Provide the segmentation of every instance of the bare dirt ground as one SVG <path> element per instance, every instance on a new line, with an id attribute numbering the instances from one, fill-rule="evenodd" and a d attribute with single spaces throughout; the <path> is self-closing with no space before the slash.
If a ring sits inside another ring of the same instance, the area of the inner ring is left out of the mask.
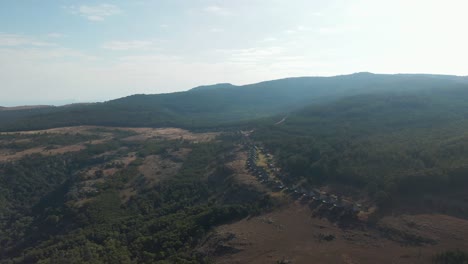
<path id="1" fill-rule="evenodd" d="M 143 175 L 147 181 L 149 185 L 153 185 L 164 179 L 169 178 L 176 175 L 182 165 L 182 162 L 175 162 L 168 159 L 164 159 L 159 156 L 155 155 L 145 157 L 143 164 L 139 166 L 139 170 Z"/>
<path id="2" fill-rule="evenodd" d="M 138 135 L 132 136 L 125 139 L 126 140 L 145 140 L 149 138 L 159 138 L 171 140 L 181 139 L 190 141 L 205 142 L 213 140 L 219 133 L 210 132 L 206 133 L 193 133 L 189 131 L 177 128 L 119 128 L 119 129 L 131 131 L 138 133 Z"/>
<path id="3" fill-rule="evenodd" d="M 196 142 L 205 142 L 213 140 L 220 134 L 218 133 L 193 133 L 186 130 L 175 128 L 120 128 L 110 127 L 88 126 L 78 126 L 76 127 L 66 127 L 32 131 L 6 132 L 0 133 L 0 135 L 10 135 L 14 134 L 29 135 L 49 133 L 50 134 L 98 134 L 102 136 L 102 139 L 95 140 L 78 143 L 51 149 L 46 146 L 32 148 L 20 151 L 14 151 L 6 149 L 0 149 L 0 162 L 11 161 L 19 159 L 31 154 L 54 155 L 63 154 L 69 152 L 76 152 L 85 149 L 87 144 L 102 144 L 114 138 L 111 130 L 130 131 L 138 133 L 122 140 L 137 141 L 143 141 L 152 138 L 166 140 L 172 140 L 181 139 Z M 103 131 L 95 131 L 98 129 L 106 129 Z M 24 142 L 25 138 L 20 140 Z"/>
<path id="4" fill-rule="evenodd" d="M 234 176 L 237 181 L 241 183 L 253 186 L 259 190 L 263 192 L 270 192 L 270 190 L 264 186 L 259 182 L 255 176 L 251 175 L 245 167 L 246 162 L 247 158 L 247 152 L 243 151 L 236 151 L 234 160 L 228 163 L 227 166 L 228 167 L 234 171 Z"/>
<path id="5" fill-rule="evenodd" d="M 0 147 L 0 162 L 9 162 L 21 159 L 33 154 L 39 154 L 47 156 L 57 155 L 84 150 L 90 145 L 102 144 L 115 139 L 129 141 L 140 141 L 135 143 L 144 145 L 146 140 L 184 140 L 194 142 L 207 142 L 215 139 L 219 133 L 193 133 L 186 130 L 175 128 L 125 128 L 90 126 L 79 126 L 75 127 L 64 127 L 44 130 L 0 133 L 0 135 L 22 135 L 22 137 L 9 137 L 2 143 L 27 143 L 33 140 L 33 135 L 42 134 L 92 135 L 99 136 L 94 140 L 85 140 L 68 144 L 61 141 L 59 145 L 43 145 L 31 144 L 29 149 L 9 149 L 5 147 Z M 80 172 L 81 182 L 73 192 L 75 205 L 79 207 L 92 200 L 91 196 L 97 192 L 96 186 L 103 183 L 108 179 L 126 168 L 137 159 L 137 153 L 129 151 L 126 146 L 117 150 L 105 152 L 95 156 L 97 158 L 103 158 L 104 162 L 87 168 Z M 154 155 L 145 157 L 138 169 L 139 173 L 135 174 L 135 178 L 120 192 L 123 201 L 127 201 L 138 192 L 140 182 L 134 182 L 140 180 L 140 174 L 144 177 L 144 184 L 151 186 L 163 179 L 176 175 L 187 155 L 191 152 L 191 148 L 181 148 L 168 153 L 171 157 L 163 157 Z M 132 133 L 119 133 L 128 131 Z M 127 135 L 133 135 L 123 138 Z"/>
<path id="6" fill-rule="evenodd" d="M 89 133 L 97 133 L 92 130 L 98 129 L 119 130 L 136 132 L 138 135 L 128 137 L 126 140 L 144 140 L 150 138 L 159 137 L 165 139 L 182 139 L 191 141 L 195 141 L 204 142 L 213 140 L 213 139 L 220 134 L 215 132 L 199 133 L 193 133 L 187 130 L 176 128 L 137 128 L 115 127 L 89 126 L 78 126 L 74 127 L 65 127 L 42 130 L 27 131 L 9 132 L 4 132 L 0 133 L 5 135 L 12 134 L 24 134 L 57 133 L 66 134 L 64 133 L 75 134 L 80 133 L 84 134 Z"/>
<path id="7" fill-rule="evenodd" d="M 29 155 L 35 154 L 39 154 L 47 156 L 56 155 L 62 154 L 70 152 L 77 152 L 86 149 L 86 144 L 100 144 L 105 142 L 110 139 L 103 139 L 101 140 L 94 140 L 81 143 L 68 145 L 50 149 L 45 146 L 43 147 L 36 147 L 28 149 L 21 151 L 15 151 L 0 149 L 0 162 L 17 160 Z"/>
<path id="8" fill-rule="evenodd" d="M 312 217 L 308 207 L 294 202 L 288 206 L 277 211 L 219 227 L 215 231 L 218 236 L 233 238 L 221 244 L 225 248 L 229 248 L 232 253 L 215 257 L 215 263 L 275 263 L 283 259 L 292 263 L 367 263 L 371 264 L 380 263 L 431 263 L 432 254 L 449 249 L 468 249 L 468 241 L 464 238 L 468 237 L 468 221 L 441 215 L 427 215 L 405 216 L 383 219 L 384 224 L 390 224 L 395 231 L 410 232 L 417 230 L 418 234 L 435 239 L 435 243 L 428 243 L 420 245 L 409 245 L 405 242 L 394 240 L 377 229 L 372 228 L 356 229 L 341 229 L 333 224 L 326 220 Z"/>
<path id="9" fill-rule="evenodd" d="M 31 134 L 52 133 L 59 133 L 63 134 L 67 133 L 72 134 L 83 133 L 88 131 L 93 128 L 97 128 L 99 127 L 89 126 L 76 126 L 74 127 L 65 127 L 57 128 L 42 130 L 25 131 L 11 132 L 1 132 L 0 134 L 7 134 L 5 135 L 12 134 L 21 134 L 26 135 Z"/>
<path id="10" fill-rule="evenodd" d="M 62 154 L 70 152 L 76 152 L 84 149 L 87 147 L 83 144 L 74 144 L 76 145 L 71 145 L 53 149 L 48 149 L 44 147 L 40 147 L 32 148 L 22 151 L 14 152 L 4 150 L 0 150 L 0 162 L 11 161 L 17 160 L 22 158 L 28 155 L 36 154 L 49 155 L 55 155 Z"/>
<path id="11" fill-rule="evenodd" d="M 405 215 L 383 218 L 373 227 L 368 227 L 364 224 L 357 227 L 344 229 L 326 219 L 313 216 L 313 212 L 308 205 L 295 201 L 287 204 L 282 208 L 266 214 L 241 220 L 241 221 L 217 227 L 201 246 L 199 250 L 210 256 L 214 257 L 214 263 L 230 264 L 239 263 L 266 263 L 273 264 L 284 260 L 284 263 L 301 263 L 308 264 L 331 263 L 356 264 L 397 263 L 408 264 L 431 263 L 433 255 L 444 250 L 464 249 L 468 248 L 468 221 L 444 215 Z M 236 172 L 234 178 L 241 182 L 271 193 L 269 189 L 265 187 L 244 168 L 248 153 L 238 151 L 235 155 L 235 159 L 227 165 Z"/>

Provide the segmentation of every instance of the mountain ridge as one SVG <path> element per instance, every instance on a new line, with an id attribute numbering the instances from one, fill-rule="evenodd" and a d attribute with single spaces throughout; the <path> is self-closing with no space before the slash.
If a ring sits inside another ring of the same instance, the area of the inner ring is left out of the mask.
<path id="1" fill-rule="evenodd" d="M 89 125 L 157 127 L 170 126 L 185 128 L 193 128 L 214 127 L 286 113 L 311 105 L 329 102 L 348 96 L 365 94 L 388 93 L 405 93 L 409 91 L 425 93 L 451 88 L 465 88 L 468 84 L 466 77 L 440 75 L 420 74 L 399 74 L 393 75 L 362 72 L 348 75 L 342 75 L 330 77 L 293 77 L 238 86 L 224 83 L 197 87 L 188 91 L 162 94 L 136 94 L 100 103 L 71 105 L 46 109 L 34 109 L 30 111 L 18 110 L 6 115 L 4 111 L 0 115 L 0 130 L 21 130 L 50 128 L 60 126 Z"/>

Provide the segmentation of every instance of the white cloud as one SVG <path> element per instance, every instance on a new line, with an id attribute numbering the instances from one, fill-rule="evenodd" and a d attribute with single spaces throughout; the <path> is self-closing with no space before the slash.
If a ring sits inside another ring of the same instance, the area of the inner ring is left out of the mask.
<path id="1" fill-rule="evenodd" d="M 56 46 L 47 48 L 33 47 L 23 47 L 19 48 L 9 47 L 0 47 L 0 53 L 4 56 L 11 55 L 11 57 L 17 57 L 19 61 L 24 61 L 35 62 L 62 59 L 74 59 L 81 60 L 94 61 L 98 58 L 91 56 L 87 55 L 79 51 L 72 49 Z"/>
<path id="2" fill-rule="evenodd" d="M 18 46 L 30 46 L 41 47 L 52 46 L 56 46 L 56 44 L 48 42 L 42 41 L 38 39 L 22 35 L 16 34 L 8 34 L 0 33 L 0 46 L 5 46 L 9 47 Z"/>
<path id="3" fill-rule="evenodd" d="M 3 92 L 9 96 L 0 98 L 4 101 L 22 100 L 25 94 L 39 102 L 72 98 L 78 101 L 93 101 L 97 99 L 110 99 L 137 93 L 152 93 L 173 92 L 179 90 L 185 90 L 199 85 L 212 83 L 227 82 L 242 84 L 295 75 L 304 75 L 305 65 L 297 61 L 302 59 L 285 53 L 282 47 L 259 47 L 255 48 L 217 51 L 217 59 L 210 62 L 188 57 L 150 53 L 142 55 L 123 56 L 115 58 L 89 58 L 85 55 L 70 49 L 58 48 L 51 48 L 46 50 L 35 48 L 26 49 L 6 48 L 0 48 L 0 78 L 3 84 Z"/>
<path id="4" fill-rule="evenodd" d="M 156 49 L 156 45 L 155 41 L 131 40 L 133 41 L 112 41 L 105 43 L 101 46 L 104 49 L 112 50 L 117 51 L 138 50 L 145 50 Z"/>
<path id="5" fill-rule="evenodd" d="M 169 25 L 165 24 L 161 24 L 159 27 L 163 29 L 165 29 L 169 28 Z"/>
<path id="6" fill-rule="evenodd" d="M 100 4 L 96 5 L 89 5 L 73 6 L 67 7 L 65 8 L 70 9 L 73 14 L 77 14 L 91 21 L 102 21 L 106 18 L 110 16 L 116 15 L 122 13 L 122 10 L 118 7 L 114 5 L 110 4 Z"/>
<path id="7" fill-rule="evenodd" d="M 18 46 L 26 44 L 31 42 L 31 40 L 24 36 L 13 34 L 6 34 L 0 33 L 0 46 Z"/>
<path id="8" fill-rule="evenodd" d="M 38 47 L 47 47 L 58 46 L 54 43 L 53 43 L 42 41 L 32 41 L 30 44 L 30 45 Z"/>
<path id="9" fill-rule="evenodd" d="M 228 9 L 218 6 L 212 5 L 214 6 L 208 6 L 204 8 L 203 7 L 203 11 L 207 12 L 208 13 L 220 16 L 226 16 L 231 14 L 231 13 Z"/>

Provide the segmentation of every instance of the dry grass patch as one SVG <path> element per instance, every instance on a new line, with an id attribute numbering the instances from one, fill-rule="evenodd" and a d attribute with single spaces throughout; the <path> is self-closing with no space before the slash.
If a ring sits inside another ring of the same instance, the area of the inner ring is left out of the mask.
<path id="1" fill-rule="evenodd" d="M 173 161 L 169 159 L 164 159 L 157 155 L 152 155 L 146 157 L 143 162 L 144 163 L 137 168 L 142 174 L 145 178 L 149 186 L 153 186 L 157 183 L 164 179 L 169 178 L 175 176 L 180 169 L 183 163 Z"/>
<path id="2" fill-rule="evenodd" d="M 214 140 L 219 133 L 210 132 L 208 133 L 194 133 L 187 130 L 176 128 L 119 128 L 121 129 L 138 133 L 138 135 L 128 137 L 124 140 L 135 141 L 140 141 L 145 140 L 151 138 L 157 138 L 169 140 L 178 140 L 176 139 L 186 140 L 194 142 L 206 142 Z"/>
<path id="3" fill-rule="evenodd" d="M 325 219 L 311 217 L 311 212 L 309 208 L 298 203 L 294 203 L 287 207 L 261 216 L 245 219 L 235 223 L 222 226 L 216 229 L 216 233 L 222 236 L 228 234 L 233 238 L 228 241 L 223 242 L 223 249 L 229 249 L 231 253 L 215 257 L 215 263 L 266 263 L 270 264 L 283 259 L 289 260 L 293 263 L 331 263 L 360 263 L 364 264 L 387 263 L 431 263 L 432 254 L 450 249 L 468 248 L 468 221 L 443 215 L 420 215 L 383 219 L 382 224 L 388 224 L 399 231 L 408 232 L 407 228 L 416 230 L 425 236 L 431 236 L 437 240 L 436 244 L 409 245 L 390 239 L 377 228 L 342 229 Z"/>
<path id="4" fill-rule="evenodd" d="M 248 154 L 244 151 L 236 151 L 234 156 L 234 160 L 226 164 L 226 166 L 234 171 L 234 179 L 239 182 L 248 185 L 253 186 L 260 191 L 265 192 L 270 192 L 270 190 L 261 184 L 256 177 L 249 173 L 245 166 L 247 160 Z"/>

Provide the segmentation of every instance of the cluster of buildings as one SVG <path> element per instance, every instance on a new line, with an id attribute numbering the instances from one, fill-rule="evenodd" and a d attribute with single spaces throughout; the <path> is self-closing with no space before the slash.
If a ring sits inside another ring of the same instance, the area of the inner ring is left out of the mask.
<path id="1" fill-rule="evenodd" d="M 280 179 L 279 179 L 277 175 L 273 175 L 270 171 L 278 171 L 274 167 L 270 159 L 268 165 L 269 169 L 268 170 L 263 166 L 258 166 L 257 164 L 258 156 L 258 152 L 262 152 L 264 150 L 254 145 L 252 145 L 249 150 L 248 159 L 247 157 L 246 167 L 249 172 L 255 176 L 256 176 L 259 181 L 263 184 L 267 186 L 275 191 L 281 191 L 287 189 Z"/>
<path id="2" fill-rule="evenodd" d="M 249 146 L 248 157 L 246 163 L 246 169 L 260 181 L 263 184 L 275 192 L 282 192 L 303 203 L 309 203 L 310 208 L 321 213 L 325 213 L 332 214 L 339 218 L 343 217 L 348 218 L 354 218 L 362 209 L 362 205 L 345 199 L 339 196 L 316 189 L 312 190 L 308 190 L 303 187 L 285 185 L 281 179 L 284 179 L 285 175 L 282 175 L 281 170 L 274 165 L 271 155 L 266 153 L 262 148 L 252 144 Z M 262 166 L 258 166 L 259 154 L 266 157 L 265 164 Z"/>

